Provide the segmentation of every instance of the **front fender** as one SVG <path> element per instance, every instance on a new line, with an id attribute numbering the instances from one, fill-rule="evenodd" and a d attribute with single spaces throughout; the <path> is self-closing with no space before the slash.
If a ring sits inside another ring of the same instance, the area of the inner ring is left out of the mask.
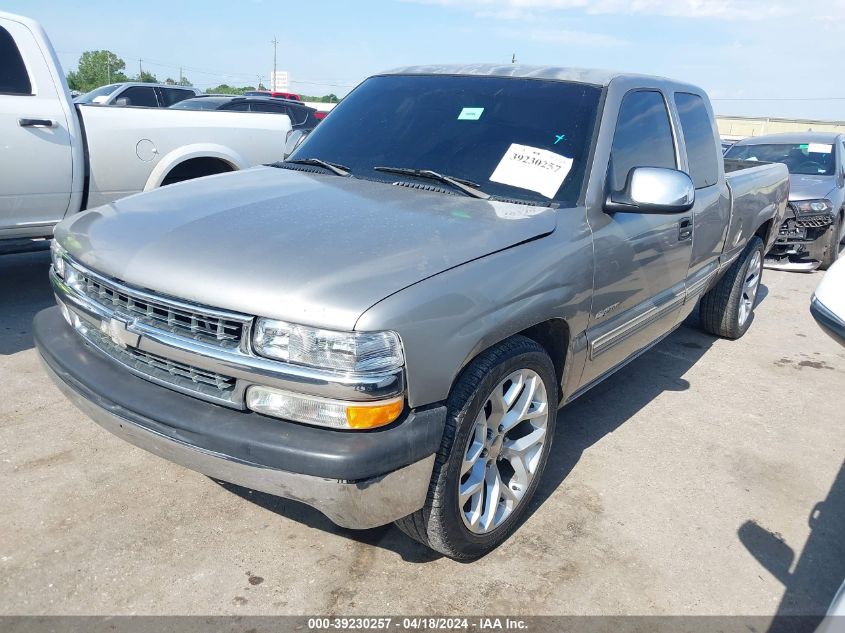
<path id="1" fill-rule="evenodd" d="M 240 170 L 250 166 L 244 157 L 230 148 L 217 144 L 203 143 L 183 146 L 169 152 L 159 160 L 146 181 L 143 191 L 147 191 L 158 188 L 173 168 L 186 161 L 196 158 L 215 158 L 223 161 L 230 165 L 234 170 Z"/>
<path id="2" fill-rule="evenodd" d="M 565 222 L 553 234 L 475 260 L 426 279 L 390 296 L 371 307 L 357 321 L 355 330 L 394 330 L 400 335 L 405 351 L 409 406 L 416 407 L 445 400 L 460 371 L 478 354 L 499 342 L 534 325 L 553 319 L 565 319 L 573 336 L 586 329 L 592 297 L 593 267 L 591 234 L 585 222 L 579 230 Z"/>

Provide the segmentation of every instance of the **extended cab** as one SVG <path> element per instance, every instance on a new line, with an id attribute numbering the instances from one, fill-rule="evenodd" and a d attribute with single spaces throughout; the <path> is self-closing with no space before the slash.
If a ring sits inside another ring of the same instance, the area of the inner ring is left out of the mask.
<path id="1" fill-rule="evenodd" d="M 700 88 L 664 79 L 561 68 L 509 66 L 410 67 L 366 79 L 283 163 L 178 185 L 119 201 L 68 219 L 57 227 L 51 280 L 60 306 L 37 314 L 33 331 L 47 371 L 67 396 L 102 426 L 140 447 L 211 476 L 313 505 L 342 527 L 367 528 L 395 521 L 410 536 L 449 556 L 471 560 L 498 545 L 515 529 L 539 482 L 553 439 L 557 410 L 654 345 L 680 325 L 699 303 L 704 330 L 735 340 L 751 325 L 765 252 L 777 234 L 787 202 L 788 174 L 784 165 L 730 163 L 727 176 L 709 100 Z"/>
<path id="2" fill-rule="evenodd" d="M 237 170 L 280 159 L 291 124 L 288 115 L 226 112 L 197 112 L 137 107 L 114 108 L 72 104 L 64 74 L 44 29 L 31 19 L 0 12 L 0 174 L 0 253 L 37 248 L 32 238 L 49 238 L 56 223 L 66 216 L 131 194 L 196 177 Z"/>

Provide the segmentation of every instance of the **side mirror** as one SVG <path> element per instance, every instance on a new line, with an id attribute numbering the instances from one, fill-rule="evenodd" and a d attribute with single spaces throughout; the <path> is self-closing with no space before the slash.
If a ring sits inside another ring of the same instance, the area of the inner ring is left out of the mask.
<path id="1" fill-rule="evenodd" d="M 685 212 L 693 206 L 695 199 L 695 191 L 694 184 L 689 175 L 676 169 L 647 167 L 636 167 L 630 171 L 625 188 L 621 191 L 610 193 L 605 204 L 605 210 L 609 212 L 630 212 L 663 214 Z"/>
<path id="2" fill-rule="evenodd" d="M 115 100 L 114 104 L 117 106 L 128 106 L 129 102 L 128 98 L 119 98 Z"/>
<path id="3" fill-rule="evenodd" d="M 293 130 L 288 133 L 283 153 L 283 160 L 286 160 L 304 141 L 310 132 L 311 131 L 301 130 Z"/>

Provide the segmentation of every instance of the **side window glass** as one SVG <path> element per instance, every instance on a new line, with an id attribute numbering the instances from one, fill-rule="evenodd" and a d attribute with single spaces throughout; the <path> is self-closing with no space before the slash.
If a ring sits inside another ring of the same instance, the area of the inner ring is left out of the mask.
<path id="1" fill-rule="evenodd" d="M 704 101 L 700 96 L 688 93 L 676 93 L 675 100 L 679 115 L 681 127 L 685 142 L 690 174 L 696 189 L 704 188 L 716 184 L 718 180 L 718 158 L 715 133 Z"/>
<path id="2" fill-rule="evenodd" d="M 158 103 L 156 97 L 154 87 L 134 86 L 128 88 L 117 96 L 117 100 L 126 100 L 126 105 L 140 107 L 158 107 Z"/>
<path id="3" fill-rule="evenodd" d="M 225 110 L 234 111 L 245 112 L 250 111 L 250 104 L 243 102 L 235 102 L 226 106 Z"/>
<path id="4" fill-rule="evenodd" d="M 621 104 L 612 146 L 609 173 L 611 191 L 621 191 L 625 186 L 629 172 L 636 167 L 656 167 L 677 168 L 674 144 L 669 117 L 665 102 L 660 92 L 654 91 L 637 91 L 626 94 Z"/>
<path id="5" fill-rule="evenodd" d="M 0 26 L 0 64 L 0 93 L 15 95 L 32 95 L 32 86 L 24 62 L 12 35 L 4 28 Z"/>
<path id="6" fill-rule="evenodd" d="M 181 89 L 165 88 L 161 89 L 164 107 L 168 107 L 176 103 L 195 96 L 193 92 Z"/>

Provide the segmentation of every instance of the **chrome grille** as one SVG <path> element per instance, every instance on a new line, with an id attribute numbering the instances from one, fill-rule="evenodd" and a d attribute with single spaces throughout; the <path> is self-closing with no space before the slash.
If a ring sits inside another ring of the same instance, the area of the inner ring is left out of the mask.
<path id="1" fill-rule="evenodd" d="M 236 349 L 240 344 L 248 319 L 227 318 L 198 307 L 182 305 L 141 291 L 135 291 L 121 284 L 112 282 L 73 263 L 69 263 L 76 273 L 75 289 L 93 301 L 116 312 L 148 325 L 199 341 L 230 349 Z"/>
<path id="2" fill-rule="evenodd" d="M 96 329 L 83 324 L 77 329 L 83 337 L 104 354 L 114 359 L 141 377 L 160 383 L 180 391 L 231 406 L 235 401 L 236 379 L 186 364 L 135 348 L 129 347 L 124 348 L 117 345 L 108 337 Z"/>

